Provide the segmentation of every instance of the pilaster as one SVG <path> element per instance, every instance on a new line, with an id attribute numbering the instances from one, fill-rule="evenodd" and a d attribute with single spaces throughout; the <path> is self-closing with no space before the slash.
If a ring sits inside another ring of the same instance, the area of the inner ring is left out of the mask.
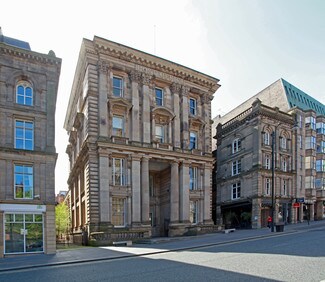
<path id="1" fill-rule="evenodd" d="M 143 157 L 141 163 L 141 208 L 142 212 L 141 215 L 142 223 L 145 224 L 150 224 L 149 219 L 150 202 L 149 193 L 149 158 L 145 157 Z"/>
<path id="2" fill-rule="evenodd" d="M 141 201 L 140 180 L 140 157 L 138 156 L 132 156 L 132 162 L 131 166 L 132 176 L 132 225 L 135 226 L 140 225 L 141 219 Z"/>
<path id="3" fill-rule="evenodd" d="M 190 217 L 189 210 L 190 212 L 189 201 L 189 184 L 190 180 L 189 173 L 189 164 L 191 164 L 187 161 L 182 161 L 180 169 L 180 201 L 179 206 L 180 204 L 180 222 L 185 223 L 190 223 Z"/>
<path id="4" fill-rule="evenodd" d="M 176 83 L 173 83 L 170 88 L 173 95 L 173 106 L 175 117 L 173 120 L 173 145 L 175 148 L 179 148 L 181 147 L 180 138 L 180 131 L 181 133 L 180 126 L 180 101 L 179 94 L 181 90 L 181 85 Z"/>
<path id="5" fill-rule="evenodd" d="M 184 149 L 188 149 L 189 139 L 189 120 L 188 97 L 190 88 L 186 86 L 182 86 L 181 91 L 181 108 L 182 106 L 181 115 L 181 128 L 182 136 L 181 134 L 182 140 L 182 144 L 183 142 L 182 148 Z"/>
<path id="6" fill-rule="evenodd" d="M 140 137 L 139 116 L 139 90 L 138 85 L 141 80 L 141 73 L 137 71 L 132 71 L 130 74 L 131 85 L 132 97 L 132 114 L 131 112 L 132 118 L 131 122 L 132 126 L 131 135 L 131 140 L 133 141 L 140 142 Z"/>
<path id="7" fill-rule="evenodd" d="M 151 78 L 151 76 L 147 74 L 143 73 L 141 79 L 142 77 L 142 90 L 143 94 L 142 109 L 142 130 L 143 142 L 145 143 L 149 143 L 151 142 L 150 133 L 151 129 L 150 128 L 150 90 L 149 86 Z"/>
<path id="8" fill-rule="evenodd" d="M 107 137 L 108 135 L 108 116 L 107 112 L 108 110 L 107 103 L 108 99 L 108 95 L 110 88 L 110 73 L 111 71 L 109 67 L 108 63 L 104 62 L 105 61 L 100 61 L 98 64 L 98 76 L 99 84 L 98 88 L 99 96 L 98 100 L 99 114 L 99 135 Z M 87 79 L 89 78 L 84 78 Z"/>
<path id="9" fill-rule="evenodd" d="M 103 222 L 111 222 L 110 196 L 110 169 L 109 164 L 110 152 L 105 149 L 100 148 L 98 153 L 99 155 L 99 199 L 100 217 L 100 221 Z"/>
<path id="10" fill-rule="evenodd" d="M 179 221 L 179 165 L 177 161 L 173 161 L 171 164 L 171 175 L 170 196 L 170 222 L 171 224 L 180 222 Z"/>

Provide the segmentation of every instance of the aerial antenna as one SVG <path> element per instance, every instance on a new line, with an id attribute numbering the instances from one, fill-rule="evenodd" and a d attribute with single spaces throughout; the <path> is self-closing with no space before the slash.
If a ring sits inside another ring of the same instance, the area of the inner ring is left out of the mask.
<path id="1" fill-rule="evenodd" d="M 156 25 L 154 25 L 154 55 L 156 55 Z"/>

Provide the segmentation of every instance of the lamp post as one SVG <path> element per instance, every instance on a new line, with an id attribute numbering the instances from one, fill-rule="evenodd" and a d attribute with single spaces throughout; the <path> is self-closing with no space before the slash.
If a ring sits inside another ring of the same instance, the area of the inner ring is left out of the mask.
<path id="1" fill-rule="evenodd" d="M 275 152 L 276 132 L 276 128 L 272 133 L 272 178 L 271 197 L 271 220 L 272 218 L 271 225 L 271 232 L 274 232 L 274 220 L 275 202 L 275 198 L 274 200 L 275 194 L 274 192 L 275 188 Z"/>

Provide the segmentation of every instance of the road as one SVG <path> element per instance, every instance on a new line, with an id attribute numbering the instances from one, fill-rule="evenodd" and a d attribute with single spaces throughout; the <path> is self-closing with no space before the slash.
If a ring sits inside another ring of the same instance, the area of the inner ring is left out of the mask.
<path id="1" fill-rule="evenodd" d="M 254 239 L 195 248 L 176 251 L 161 251 L 160 253 L 147 255 L 140 254 L 149 250 L 142 247 L 119 247 L 120 252 L 137 254 L 138 256 L 92 262 L 71 264 L 12 271 L 0 272 L 0 281 L 44 281 L 48 282 L 53 281 L 136 281 L 242 281 L 325 281 L 325 228 L 303 231 L 292 233 L 280 233 L 276 236 Z M 182 248 L 182 241 L 178 241 L 178 247 Z"/>

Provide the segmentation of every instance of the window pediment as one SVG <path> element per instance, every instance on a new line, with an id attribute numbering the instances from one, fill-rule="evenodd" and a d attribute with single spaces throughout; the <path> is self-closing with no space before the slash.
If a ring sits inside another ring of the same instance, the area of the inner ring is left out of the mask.
<path id="1" fill-rule="evenodd" d="M 108 105 L 110 112 L 121 113 L 125 113 L 129 111 L 132 107 L 132 104 L 130 103 L 126 100 L 122 98 L 110 98 L 108 101 Z"/>
<path id="2" fill-rule="evenodd" d="M 168 124 L 175 116 L 173 112 L 168 109 L 164 107 L 156 107 L 152 110 L 151 115 L 153 120 L 154 119 L 157 124 Z"/>
<path id="3" fill-rule="evenodd" d="M 207 124 L 206 123 L 206 122 L 202 119 L 198 117 L 191 117 L 193 118 L 189 118 L 189 124 L 190 128 L 195 129 L 200 129 Z"/>

